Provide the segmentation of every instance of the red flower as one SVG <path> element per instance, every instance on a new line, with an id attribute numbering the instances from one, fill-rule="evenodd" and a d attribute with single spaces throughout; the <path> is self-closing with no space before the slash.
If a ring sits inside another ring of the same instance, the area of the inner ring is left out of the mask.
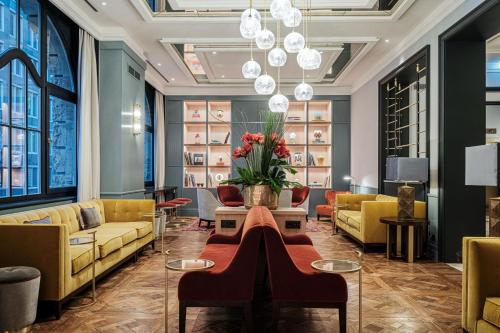
<path id="1" fill-rule="evenodd" d="M 253 134 L 252 137 L 253 142 L 256 143 L 263 144 L 264 142 L 264 135 L 259 132 L 260 133 Z"/>
<path id="2" fill-rule="evenodd" d="M 253 147 L 252 146 L 250 143 L 246 142 L 245 142 L 243 146 L 244 152 L 245 150 L 245 155 L 246 155 L 251 152 Z"/>
<path id="3" fill-rule="evenodd" d="M 241 141 L 244 143 L 248 143 L 252 144 L 254 140 L 253 141 L 254 135 L 248 132 L 247 132 L 241 137 Z"/>
<path id="4" fill-rule="evenodd" d="M 290 156 L 290 152 L 286 145 L 284 144 L 282 145 L 277 145 L 274 150 L 274 152 L 278 158 L 287 158 Z"/>
<path id="5" fill-rule="evenodd" d="M 235 159 L 240 158 L 240 157 L 244 157 L 248 154 L 247 153 L 242 147 L 236 147 L 234 151 L 232 156 L 234 160 Z"/>

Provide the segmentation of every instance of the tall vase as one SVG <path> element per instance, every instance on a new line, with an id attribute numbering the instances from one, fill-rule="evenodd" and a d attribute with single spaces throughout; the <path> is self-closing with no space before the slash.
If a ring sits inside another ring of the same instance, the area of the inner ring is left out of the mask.
<path id="1" fill-rule="evenodd" d="M 269 185 L 254 185 L 245 187 L 243 191 L 244 203 L 245 208 L 249 209 L 254 206 L 264 206 L 272 210 L 277 209 L 278 205 L 278 195 L 273 191 Z"/>

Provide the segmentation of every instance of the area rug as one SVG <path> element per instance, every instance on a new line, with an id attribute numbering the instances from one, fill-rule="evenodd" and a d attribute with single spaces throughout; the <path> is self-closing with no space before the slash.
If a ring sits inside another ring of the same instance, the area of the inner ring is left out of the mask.
<path id="1" fill-rule="evenodd" d="M 183 231 L 198 231 L 205 232 L 214 228 L 214 224 L 212 222 L 209 229 L 208 227 L 207 229 L 206 222 L 202 222 L 202 226 L 198 226 L 198 220 L 194 220 L 193 222 L 187 225 L 180 230 Z M 320 230 L 316 221 L 312 220 L 309 220 L 306 224 L 306 232 L 319 232 Z"/>

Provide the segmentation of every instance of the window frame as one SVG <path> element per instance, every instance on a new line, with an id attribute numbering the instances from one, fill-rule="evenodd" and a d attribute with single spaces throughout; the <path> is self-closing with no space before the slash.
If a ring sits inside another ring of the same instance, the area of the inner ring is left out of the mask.
<path id="1" fill-rule="evenodd" d="M 69 18 L 47 0 L 38 0 L 40 7 L 40 38 L 38 46 L 40 53 L 39 73 L 28 54 L 21 50 L 20 15 L 21 1 L 17 0 L 17 7 L 16 38 L 17 46 L 5 52 L 0 58 L 0 69 L 8 64 L 18 60 L 26 66 L 26 82 L 30 74 L 33 81 L 40 89 L 40 185 L 40 194 L 28 194 L 28 161 L 26 161 L 26 195 L 20 196 L 11 196 L 4 198 L 0 198 L 0 210 L 17 207 L 21 207 L 36 204 L 53 202 L 61 200 L 74 200 L 76 196 L 78 181 L 77 177 L 75 186 L 51 189 L 49 182 L 50 177 L 49 152 L 49 131 L 50 95 L 72 103 L 76 104 L 76 134 L 78 139 L 78 115 L 79 111 L 77 106 L 79 86 L 77 78 L 78 46 L 78 25 Z M 47 53 L 48 47 L 47 32 L 48 28 L 47 17 L 50 18 L 62 41 L 69 61 L 75 92 L 72 92 L 48 82 L 47 75 Z M 29 134 L 28 115 L 29 88 L 26 84 L 26 91 L 24 95 L 26 123 L 25 132 L 25 140 L 26 160 L 28 155 L 28 139 Z M 9 185 L 12 189 L 12 176 L 11 159 L 9 159 Z M 68 32 L 67 36 L 62 36 L 60 28 L 63 24 Z M 12 149 L 11 138 L 9 138 L 9 154 Z M 11 80 L 14 71 L 11 67 L 10 74 Z M 9 95 L 11 90 L 12 82 L 9 82 Z M 78 175 L 78 169 L 76 165 L 74 170 Z M 17 126 L 9 125 L 10 128 L 18 128 Z M 78 154 L 76 150 L 76 158 L 78 161 Z"/>
<path id="2" fill-rule="evenodd" d="M 155 167 L 155 132 L 154 130 L 155 126 L 155 117 L 154 119 L 155 111 L 155 95 L 156 91 L 154 87 L 147 82 L 145 82 L 145 103 L 147 99 L 150 108 L 151 126 L 147 125 L 144 120 L 144 141 L 146 137 L 146 132 L 152 134 L 152 151 L 151 155 L 152 169 L 152 180 L 148 181 L 144 180 L 144 184 L 145 188 L 151 187 L 155 187 L 155 171 L 154 173 Z M 146 107 L 144 107 L 144 112 L 146 112 Z M 143 153 L 146 155 L 146 152 Z"/>

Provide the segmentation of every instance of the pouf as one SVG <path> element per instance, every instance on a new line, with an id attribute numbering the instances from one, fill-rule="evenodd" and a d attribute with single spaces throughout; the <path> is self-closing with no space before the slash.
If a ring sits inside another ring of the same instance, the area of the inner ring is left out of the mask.
<path id="1" fill-rule="evenodd" d="M 0 268 L 0 332 L 19 330 L 27 327 L 33 324 L 36 318 L 41 272 L 34 267 L 18 266 L 14 267 L 4 267 Z"/>

